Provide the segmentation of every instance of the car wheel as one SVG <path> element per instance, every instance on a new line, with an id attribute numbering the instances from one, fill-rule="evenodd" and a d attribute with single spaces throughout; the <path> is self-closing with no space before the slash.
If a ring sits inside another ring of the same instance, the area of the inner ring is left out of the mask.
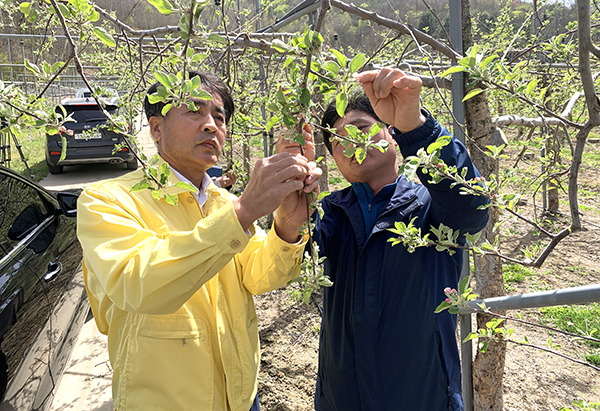
<path id="1" fill-rule="evenodd" d="M 137 158 L 135 158 L 132 160 L 127 162 L 126 165 L 128 170 L 136 170 L 138 167 L 138 163 Z"/>
<path id="2" fill-rule="evenodd" d="M 48 171 L 49 169 L 50 174 L 59 174 L 63 173 L 63 166 L 58 165 L 56 166 L 52 166 L 51 164 L 47 163 Z"/>

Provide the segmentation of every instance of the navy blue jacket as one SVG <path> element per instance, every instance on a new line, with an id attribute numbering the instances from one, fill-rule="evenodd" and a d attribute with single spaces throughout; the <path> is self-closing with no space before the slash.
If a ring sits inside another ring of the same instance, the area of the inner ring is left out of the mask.
<path id="1" fill-rule="evenodd" d="M 321 256 L 326 256 L 325 271 L 334 283 L 332 287 L 324 289 L 324 313 L 322 321 L 315 409 L 319 411 L 423 411 L 462 410 L 460 363 L 455 333 L 456 317 L 446 311 L 434 315 L 434 310 L 446 297 L 443 291 L 446 287 L 457 288 L 463 260 L 463 253 L 458 251 L 452 256 L 428 246 L 410 253 L 401 245 L 392 246 L 386 241 L 395 235 L 386 230 L 397 221 L 408 222 L 417 216 L 415 223 L 425 235 L 431 226 L 438 227 L 441 222 L 454 229 L 474 234 L 486 226 L 488 211 L 476 209 L 487 201 L 482 197 L 460 195 L 458 187 L 451 189 L 449 180 L 436 184 L 428 184 L 429 177 L 419 174 L 422 184 L 412 183 L 400 176 L 388 204 L 383 208 L 370 232 L 366 231 L 364 220 L 355 192 L 351 187 L 333 193 L 323 200 L 324 218 L 317 218 L 314 239 L 319 244 Z M 417 130 L 404 134 L 395 129 L 392 134 L 404 157 L 415 155 L 419 148 L 426 147 L 441 135 L 450 133 L 428 114 L 427 122 Z M 442 151 L 442 159 L 449 165 L 468 168 L 467 178 L 478 176 L 463 144 L 454 138 Z"/>

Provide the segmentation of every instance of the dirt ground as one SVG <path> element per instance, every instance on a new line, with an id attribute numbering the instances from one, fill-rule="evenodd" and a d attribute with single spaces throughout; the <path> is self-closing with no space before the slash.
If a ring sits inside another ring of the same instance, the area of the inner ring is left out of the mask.
<path id="1" fill-rule="evenodd" d="M 320 314 L 314 302 L 309 306 L 292 301 L 287 290 L 282 289 L 256 298 L 256 302 L 262 351 L 259 390 L 261 408 L 268 411 L 297 411 L 312 410 L 317 368 L 318 339 L 320 324 Z M 508 344 L 503 390 L 505 411 L 558 410 L 562 407 L 572 406 L 574 400 L 583 399 L 589 402 L 600 401 L 600 372 L 552 354 L 514 344 Z M 558 245 L 541 269 L 532 269 L 533 274 L 520 283 L 511 283 L 507 288 L 507 294 L 515 294 L 600 283 L 600 197 L 588 194 L 580 202 L 581 209 L 586 209 L 582 216 L 583 230 L 573 233 Z M 560 345 L 559 352 L 581 360 L 581 354 L 590 348 L 572 338 L 510 321 L 509 326 L 515 330 L 513 340 L 521 340 L 526 336 L 532 344 L 546 348 L 549 335 L 554 343 Z M 503 238 L 502 247 L 506 253 L 511 253 L 521 246 L 533 244 L 538 238 L 526 227 L 512 226 L 510 235 Z M 579 186 L 600 194 L 600 171 L 597 164 L 582 164 Z M 523 311 L 524 318 L 539 324 L 537 309 Z M 568 218 L 559 215 L 553 219 L 558 227 L 565 227 L 568 222 Z M 533 207 L 529 204 L 522 207 L 523 214 L 533 216 Z M 566 204 L 561 203 L 560 212 L 569 213 Z M 537 159 L 533 157 L 528 160 L 534 165 Z M 508 314 L 516 316 L 516 311 Z"/>

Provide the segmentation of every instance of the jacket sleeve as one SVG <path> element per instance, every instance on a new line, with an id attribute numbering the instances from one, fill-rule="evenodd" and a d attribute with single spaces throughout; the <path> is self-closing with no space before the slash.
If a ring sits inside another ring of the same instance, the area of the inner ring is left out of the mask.
<path id="1" fill-rule="evenodd" d="M 257 268 L 264 271 L 263 276 L 254 282 L 268 281 L 265 288 L 280 284 L 273 279 L 296 274 L 295 267 L 297 260 L 293 257 L 295 249 L 292 245 L 284 252 L 280 239 L 274 233 L 267 237 L 259 230 L 254 239 L 243 230 L 229 201 L 185 231 L 173 229 L 165 218 L 159 202 L 153 199 L 144 201 L 134 194 L 122 192 L 114 193 L 104 188 L 88 188 L 82 194 L 78 202 L 78 236 L 84 251 L 84 274 L 88 291 L 99 305 L 112 304 L 121 310 L 153 314 L 168 314 L 176 311 L 207 282 L 231 262 L 231 276 L 237 276 L 240 284 L 254 284 L 248 278 L 256 278 Z M 180 198 L 178 206 L 166 205 L 174 219 L 184 219 L 190 215 L 191 205 Z M 233 265 L 234 256 L 238 266 Z"/>
<path id="2" fill-rule="evenodd" d="M 478 210 L 479 207 L 489 202 L 484 196 L 462 195 L 458 186 L 451 188 L 452 181 L 444 180 L 437 184 L 431 183 L 430 175 L 424 174 L 420 168 L 417 173 L 422 184 L 426 187 L 432 198 L 432 215 L 435 222 L 444 224 L 454 229 L 460 230 L 462 234 L 467 233 L 473 234 L 484 228 L 488 219 L 488 210 Z M 451 134 L 443 127 L 427 112 L 423 110 L 428 120 L 419 128 L 407 133 L 402 133 L 395 128 L 391 134 L 399 146 L 403 157 L 414 156 L 420 148 L 425 148 L 443 135 Z M 481 175 L 473 164 L 464 145 L 453 136 L 451 142 L 442 149 L 440 158 L 449 166 L 455 165 L 459 171 L 466 167 L 467 171 L 466 179 L 471 179 Z"/>

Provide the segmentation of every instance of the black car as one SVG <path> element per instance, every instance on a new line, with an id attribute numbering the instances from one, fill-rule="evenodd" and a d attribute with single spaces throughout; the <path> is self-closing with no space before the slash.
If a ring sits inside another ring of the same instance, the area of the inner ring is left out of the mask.
<path id="1" fill-rule="evenodd" d="M 61 105 L 75 121 L 69 121 L 64 123 L 65 128 L 72 131 L 72 135 L 66 131 L 61 134 L 67 139 L 66 157 L 60 161 L 63 143 L 60 134 L 46 135 L 46 161 L 50 174 L 62 174 L 64 165 L 72 165 L 96 163 L 106 163 L 117 164 L 126 163 L 127 169 L 135 170 L 138 166 L 137 159 L 124 143 L 124 137 L 120 134 L 108 130 L 106 126 L 107 118 L 100 110 L 96 102 L 90 93 L 76 93 L 76 98 L 62 100 Z M 112 116 L 116 116 L 118 112 L 118 96 L 109 98 L 103 98 L 104 108 Z M 56 108 L 57 113 L 64 114 L 60 106 Z M 122 144 L 119 149 L 115 151 L 115 146 Z"/>
<path id="2" fill-rule="evenodd" d="M 89 306 L 81 272 L 82 251 L 76 236 L 76 203 L 79 192 L 51 192 L 15 172 L 0 166 L 0 399 L 0 410 L 17 410 L 22 411 L 47 409 L 51 403 L 60 378 L 67 364 L 89 310 Z"/>

